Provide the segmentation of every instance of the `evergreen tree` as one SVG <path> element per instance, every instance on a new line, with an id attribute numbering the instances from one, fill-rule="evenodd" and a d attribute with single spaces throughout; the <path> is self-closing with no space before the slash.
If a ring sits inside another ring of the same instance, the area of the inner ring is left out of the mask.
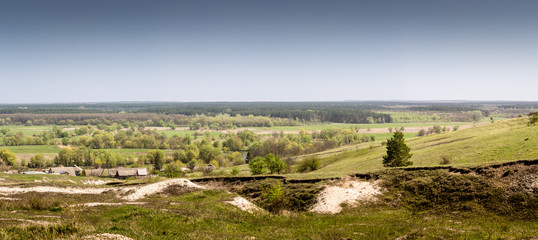
<path id="1" fill-rule="evenodd" d="M 157 170 L 161 170 L 162 167 L 164 163 L 165 154 L 164 151 L 160 150 L 151 150 L 153 151 L 149 151 L 146 156 L 154 166 L 154 169 Z"/>
<path id="2" fill-rule="evenodd" d="M 410 152 L 410 148 L 405 144 L 404 140 L 404 136 L 402 132 L 396 131 L 392 138 L 387 141 L 387 155 L 383 156 L 383 165 L 386 167 L 393 167 L 408 166 L 413 164 L 409 159 L 413 155 Z"/>

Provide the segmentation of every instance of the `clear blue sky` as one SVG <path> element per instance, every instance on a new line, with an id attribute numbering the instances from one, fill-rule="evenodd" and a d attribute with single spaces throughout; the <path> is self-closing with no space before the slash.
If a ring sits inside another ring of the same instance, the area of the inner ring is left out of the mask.
<path id="1" fill-rule="evenodd" d="M 403 1 L 319 0 L 246 0 L 242 1 L 208 0 L 146 0 L 63 0 L 4 0 L 0 5 L 0 103 L 116 101 L 301 101 L 358 100 L 538 100 L 538 1 L 532 0 L 445 0 Z"/>

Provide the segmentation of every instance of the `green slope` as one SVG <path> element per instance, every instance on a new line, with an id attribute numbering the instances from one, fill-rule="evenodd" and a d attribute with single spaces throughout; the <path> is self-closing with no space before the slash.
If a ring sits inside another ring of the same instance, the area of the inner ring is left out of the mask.
<path id="1" fill-rule="evenodd" d="M 440 165 L 441 157 L 445 156 L 449 158 L 452 166 L 471 166 L 485 163 L 502 162 L 525 159 L 538 159 L 538 126 L 527 126 L 528 118 L 519 118 L 486 124 L 463 130 L 409 139 L 405 141 L 411 149 L 413 166 L 435 166 Z M 383 169 L 382 158 L 386 151 L 385 147 L 378 143 L 374 147 L 360 146 L 355 149 L 341 153 L 328 153 L 321 156 L 322 168 L 316 171 L 305 174 L 289 174 L 293 178 L 305 178 L 341 176 L 347 174 L 373 171 Z"/>

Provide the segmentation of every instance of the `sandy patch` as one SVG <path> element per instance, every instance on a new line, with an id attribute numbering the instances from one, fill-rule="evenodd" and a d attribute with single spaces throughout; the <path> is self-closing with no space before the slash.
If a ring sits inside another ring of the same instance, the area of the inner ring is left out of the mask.
<path id="1" fill-rule="evenodd" d="M 172 179 L 164 181 L 155 183 L 142 186 L 124 188 L 122 191 L 127 192 L 132 192 L 126 195 L 121 198 L 130 201 L 135 201 L 149 195 L 155 194 L 159 192 L 172 185 L 179 185 L 183 187 L 196 188 L 201 189 L 205 189 L 205 187 L 195 184 L 190 181 L 186 179 Z"/>
<path id="2" fill-rule="evenodd" d="M 4 218 L 0 218 L 0 221 L 16 221 L 26 223 L 40 225 L 44 225 L 53 224 L 53 222 L 40 220 L 21 219 L 16 219 Z"/>
<path id="3" fill-rule="evenodd" d="M 83 179 L 82 183 L 86 185 L 103 185 L 109 182 L 110 181 L 97 180 L 93 180 L 89 179 L 91 180 L 89 180 L 84 181 Z"/>
<path id="4" fill-rule="evenodd" d="M 233 205 L 241 209 L 241 210 L 253 213 L 257 211 L 262 211 L 262 209 L 257 206 L 246 199 L 242 197 L 238 196 L 236 197 L 235 197 L 233 201 L 226 201 L 226 203 Z"/>
<path id="5" fill-rule="evenodd" d="M 78 188 L 64 187 L 66 188 L 59 187 L 40 186 L 36 187 L 30 187 L 26 188 L 16 187 L 0 187 L 0 194 L 5 195 L 22 193 L 35 192 L 48 192 L 54 193 L 77 194 L 100 194 L 107 191 L 114 190 L 109 188 Z"/>
<path id="6" fill-rule="evenodd" d="M 62 193 L 67 194 L 101 194 L 108 191 L 115 191 L 119 194 L 124 196 L 120 198 L 130 201 L 135 201 L 148 195 L 155 194 L 172 185 L 179 185 L 183 187 L 205 189 L 205 187 L 195 184 L 186 179 L 172 179 L 146 185 L 133 187 L 105 188 L 83 188 L 61 187 L 40 186 L 23 188 L 24 187 L 0 187 L 0 195 L 8 195 L 21 193 L 36 192 Z"/>
<path id="7" fill-rule="evenodd" d="M 169 127 L 145 127 L 144 130 L 159 130 L 157 131 L 171 130 L 171 128 Z"/>
<path id="8" fill-rule="evenodd" d="M 10 201 L 21 200 L 17 198 L 2 197 L 0 197 L 0 200 L 5 200 Z"/>
<path id="9" fill-rule="evenodd" d="M 114 203 L 96 202 L 90 202 L 92 203 L 77 204 L 76 206 L 94 207 L 97 206 L 114 206 L 131 205 L 142 205 L 147 203 L 145 202 L 132 202 Z"/>
<path id="10" fill-rule="evenodd" d="M 83 239 L 88 240 L 132 240 L 134 239 L 121 235 L 117 234 L 103 233 L 101 234 L 95 234 L 84 237 Z"/>
<path id="11" fill-rule="evenodd" d="M 334 214 L 342 211 L 342 204 L 347 204 L 352 206 L 360 202 L 365 202 L 374 201 L 381 192 L 378 189 L 377 184 L 368 182 L 356 181 L 346 181 L 336 186 L 328 186 L 319 194 L 317 203 L 311 208 L 311 212 Z"/>

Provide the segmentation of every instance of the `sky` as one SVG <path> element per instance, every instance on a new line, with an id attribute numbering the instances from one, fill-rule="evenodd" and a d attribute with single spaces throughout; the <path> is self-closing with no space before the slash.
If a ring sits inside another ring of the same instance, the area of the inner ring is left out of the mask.
<path id="1" fill-rule="evenodd" d="M 369 1 L 357 0 L 213 0 L 90 0 L 3 0 L 0 6 L 0 103 L 140 101 L 304 101 L 385 100 L 507 100 L 538 101 L 538 1 L 532 0 L 435 0 L 373 0 Z"/>

